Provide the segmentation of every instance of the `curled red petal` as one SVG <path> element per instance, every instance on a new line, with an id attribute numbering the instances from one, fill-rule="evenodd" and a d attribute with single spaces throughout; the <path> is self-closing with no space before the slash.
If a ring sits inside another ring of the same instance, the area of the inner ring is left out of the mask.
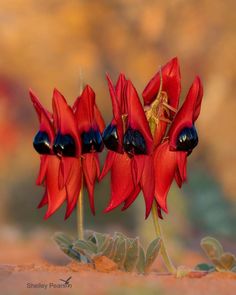
<path id="1" fill-rule="evenodd" d="M 37 185 L 41 185 L 45 179 L 46 175 L 47 168 L 48 164 L 48 157 L 50 156 L 46 155 L 41 155 L 40 158 L 40 167 L 38 176 L 36 182 Z"/>
<path id="2" fill-rule="evenodd" d="M 134 183 L 135 185 L 139 183 L 143 173 L 145 162 L 146 156 L 140 155 L 136 155 L 138 156 L 134 156 L 131 162 L 132 168 L 132 172 Z"/>
<path id="3" fill-rule="evenodd" d="M 162 141 L 164 136 L 165 136 L 167 127 L 168 126 L 167 122 L 162 121 L 160 120 L 156 126 L 155 132 L 154 135 L 154 141 L 153 139 L 154 144 L 154 148 L 158 146 Z"/>
<path id="4" fill-rule="evenodd" d="M 88 192 L 89 199 L 91 211 L 92 211 L 93 215 L 95 215 L 94 195 L 94 191 L 95 183 L 100 173 L 99 168 L 99 162 L 97 154 L 93 153 L 89 153 L 91 154 L 85 154 L 83 159 L 82 160 L 82 164 L 84 176 L 85 181 Z"/>
<path id="5" fill-rule="evenodd" d="M 111 151 L 108 151 L 106 158 L 101 174 L 99 176 L 99 181 L 101 181 L 109 171 L 111 169 L 113 162 L 114 161 L 116 157 L 116 153 Z"/>
<path id="6" fill-rule="evenodd" d="M 144 166 L 142 175 L 140 181 L 140 186 L 143 192 L 143 194 L 145 202 L 146 210 L 145 217 L 146 219 L 149 215 L 153 204 L 155 187 L 154 182 L 154 173 L 153 160 L 152 156 L 142 156 L 144 159 Z"/>
<path id="7" fill-rule="evenodd" d="M 158 203 L 162 210 L 163 210 L 167 213 L 168 213 L 167 204 L 167 195 L 169 191 L 171 185 L 174 178 L 177 167 L 177 152 L 170 151 L 168 141 L 166 141 L 163 143 L 155 150 L 154 155 L 154 164 L 155 186 L 155 196 Z"/>
<path id="8" fill-rule="evenodd" d="M 111 198 L 109 203 L 106 209 L 105 208 L 105 212 L 108 212 L 112 210 L 117 207 L 127 199 L 133 191 L 135 187 L 134 185 L 131 167 L 131 160 L 126 154 L 122 154 L 114 153 L 114 157 L 113 162 L 111 169 Z"/>
<path id="9" fill-rule="evenodd" d="M 60 164 L 60 160 L 59 158 L 55 156 L 51 156 L 48 163 L 47 168 L 45 183 L 48 201 L 48 208 L 44 218 L 45 219 L 49 218 L 62 204 L 65 201 L 66 197 L 66 191 L 64 187 L 61 191 L 59 188 L 58 183 L 58 176 Z"/>
<path id="10" fill-rule="evenodd" d="M 141 189 L 137 184 L 135 188 L 133 191 L 127 198 L 124 203 L 124 207 L 123 205 L 122 210 L 123 211 L 129 208 L 134 201 L 135 201 L 139 194 L 141 190 Z"/>
<path id="11" fill-rule="evenodd" d="M 38 205 L 37 208 L 39 209 L 48 204 L 48 199 L 47 190 L 46 190 L 44 195 L 42 199 Z"/>
<path id="12" fill-rule="evenodd" d="M 118 141 L 119 143 L 118 152 L 122 153 L 123 150 L 122 143 L 124 133 L 123 130 L 123 122 L 122 115 L 125 113 L 122 113 L 122 106 L 126 103 L 123 101 L 127 98 L 124 94 L 124 88 L 126 84 L 126 80 L 123 75 L 120 75 L 117 83 L 115 88 L 110 78 L 107 73 L 107 76 L 108 86 L 112 102 L 113 118 L 111 124 L 116 126 L 117 127 Z"/>
<path id="13" fill-rule="evenodd" d="M 126 94 L 127 80 L 124 74 L 122 73 L 121 73 L 118 78 L 115 88 L 116 93 L 118 102 L 120 107 L 121 112 L 122 114 L 126 114 L 128 110 L 127 109 L 127 101 Z"/>
<path id="14" fill-rule="evenodd" d="M 117 97 L 116 90 L 111 79 L 107 73 L 106 75 L 107 81 L 108 83 L 108 87 L 112 103 L 113 117 L 114 115 L 115 120 L 120 120 L 121 114 L 121 101 L 119 101 Z M 121 97 L 120 95 L 119 97 Z"/>
<path id="15" fill-rule="evenodd" d="M 176 57 L 171 60 L 164 66 L 161 68 L 162 78 L 162 91 L 166 92 L 168 96 L 168 104 L 172 106 L 174 108 L 178 108 L 179 98 L 181 90 L 181 81 L 179 63 L 177 57 Z M 160 71 L 158 71 L 153 77 L 147 85 L 144 90 L 142 94 L 144 102 L 144 105 L 149 105 L 155 100 L 160 88 Z"/>
<path id="16" fill-rule="evenodd" d="M 105 123 L 100 111 L 98 108 L 98 107 L 95 102 L 94 109 L 94 114 L 96 123 L 98 127 L 100 133 L 102 133 L 105 127 Z"/>
<path id="17" fill-rule="evenodd" d="M 172 150 L 176 150 L 176 144 L 177 138 L 182 129 L 188 127 L 192 127 L 192 126 L 199 115 L 200 111 L 201 103 L 203 94 L 203 90 L 200 78 L 196 77 L 192 85 L 182 106 L 178 112 L 171 126 L 169 131 L 170 143 L 170 147 Z"/>
<path id="18" fill-rule="evenodd" d="M 80 193 L 82 181 L 82 177 L 81 160 L 76 158 L 73 158 L 72 171 L 71 175 L 67 183 L 66 182 L 67 207 L 66 211 L 65 218 L 66 219 L 70 216 L 75 207 L 77 203 L 78 198 Z"/>
<path id="19" fill-rule="evenodd" d="M 59 132 L 64 135 L 68 134 L 72 136 L 75 141 L 76 145 L 76 155 L 79 156 L 81 151 L 80 140 L 78 134 L 78 132 L 75 119 L 73 112 L 71 108 L 67 103 L 64 97 L 59 91 L 55 89 L 53 93 L 53 115 L 55 126 L 58 132 Z"/>
<path id="20" fill-rule="evenodd" d="M 60 167 L 59 174 L 59 189 L 61 189 L 66 185 L 70 178 L 72 173 L 74 173 L 73 168 L 75 159 L 72 157 L 61 157 Z"/>
<path id="21" fill-rule="evenodd" d="M 48 134 L 51 144 L 54 138 L 54 132 L 52 124 L 52 116 L 41 104 L 39 100 L 35 94 L 34 94 L 31 89 L 29 92 L 31 100 L 38 116 L 39 121 L 40 125 L 39 130 Z"/>
<path id="22" fill-rule="evenodd" d="M 79 99 L 78 100 L 77 107 L 75 113 L 76 120 L 78 129 L 80 134 L 85 131 L 86 133 L 90 128 L 94 127 L 95 120 L 94 119 L 94 112 L 95 98 L 95 94 L 93 90 L 90 86 L 87 85 L 84 89 Z"/>
<path id="23" fill-rule="evenodd" d="M 150 129 L 144 112 L 143 107 L 140 101 L 136 90 L 133 85 L 131 81 L 127 81 L 127 94 L 128 116 L 128 126 L 135 130 L 137 130 L 141 133 L 145 140 L 146 145 L 148 154 L 152 152 L 153 145 L 153 141 Z"/>

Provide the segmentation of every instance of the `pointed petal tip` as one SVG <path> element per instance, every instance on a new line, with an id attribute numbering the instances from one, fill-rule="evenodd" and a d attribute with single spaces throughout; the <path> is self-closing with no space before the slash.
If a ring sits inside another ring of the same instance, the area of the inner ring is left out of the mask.
<path id="1" fill-rule="evenodd" d="M 43 218 L 45 221 L 54 213 L 50 213 L 47 211 Z"/>

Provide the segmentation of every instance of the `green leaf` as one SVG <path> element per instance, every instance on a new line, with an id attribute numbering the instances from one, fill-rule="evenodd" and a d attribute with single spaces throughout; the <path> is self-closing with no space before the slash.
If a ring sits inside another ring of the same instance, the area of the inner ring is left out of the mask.
<path id="1" fill-rule="evenodd" d="M 202 239 L 200 244 L 202 248 L 205 252 L 206 254 L 210 259 L 215 258 L 220 258 L 220 257 L 223 253 L 223 248 L 219 241 L 214 238 L 210 237 L 206 237 Z"/>
<path id="2" fill-rule="evenodd" d="M 210 272 L 212 272 L 216 270 L 214 265 L 205 263 L 201 263 L 195 266 L 195 270 L 205 271 Z"/>
<path id="3" fill-rule="evenodd" d="M 145 263 L 146 265 L 145 253 L 143 248 L 140 244 L 139 249 L 139 256 L 137 266 L 136 265 L 137 272 L 143 274 L 145 271 Z"/>
<path id="4" fill-rule="evenodd" d="M 221 265 L 226 269 L 224 270 L 231 270 L 236 264 L 235 256 L 233 254 L 226 252 L 221 255 L 220 260 Z"/>
<path id="5" fill-rule="evenodd" d="M 75 251 L 79 252 L 81 256 L 82 255 L 85 256 L 90 261 L 91 261 L 94 254 L 95 254 L 94 252 L 90 250 L 90 248 L 87 243 L 89 241 L 80 240 L 76 240 L 78 241 L 74 242 L 72 249 Z"/>
<path id="6" fill-rule="evenodd" d="M 110 236 L 106 244 L 106 247 L 103 247 L 103 248 L 100 253 L 102 253 L 100 254 L 109 258 L 112 252 L 114 244 L 114 241 Z"/>
<path id="7" fill-rule="evenodd" d="M 64 245 L 68 246 L 73 244 L 73 239 L 70 237 L 61 232 L 56 232 L 52 237 L 53 240 L 60 246 Z"/>
<path id="8" fill-rule="evenodd" d="M 117 264 L 120 269 L 124 269 L 124 263 L 126 258 L 127 250 L 127 239 L 124 238 L 120 236 L 117 236 L 117 245 L 116 250 L 113 257 L 113 261 Z"/>
<path id="9" fill-rule="evenodd" d="M 95 241 L 97 246 L 97 252 L 100 252 L 104 246 L 104 243 L 106 243 L 109 237 L 109 235 L 96 232 L 93 233 L 93 238 L 91 240 L 93 243 L 95 239 Z"/>
<path id="10" fill-rule="evenodd" d="M 72 245 L 68 246 L 60 246 L 60 248 L 63 252 L 65 254 L 71 258 L 77 261 L 81 262 L 82 259 L 81 254 L 72 248 Z"/>
<path id="11" fill-rule="evenodd" d="M 161 245 L 161 240 L 159 237 L 155 239 L 149 244 L 146 254 L 146 257 L 145 272 L 147 272 L 151 266 L 158 255 Z"/>
<path id="12" fill-rule="evenodd" d="M 73 249 L 73 239 L 70 237 L 61 232 L 56 232 L 53 236 L 52 238 L 63 252 L 65 254 L 71 258 L 77 260 L 77 261 L 81 261 L 81 257 L 80 253 L 79 253 Z"/>
<path id="13" fill-rule="evenodd" d="M 140 247 L 139 246 L 139 239 L 137 238 L 135 239 L 127 239 L 127 253 L 124 265 L 124 269 L 128 272 L 133 272 L 138 262 L 139 256 Z"/>

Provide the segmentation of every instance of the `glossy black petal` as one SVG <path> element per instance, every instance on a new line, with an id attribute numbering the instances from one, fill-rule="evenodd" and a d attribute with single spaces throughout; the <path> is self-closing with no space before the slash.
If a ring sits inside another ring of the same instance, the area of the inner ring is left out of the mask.
<path id="1" fill-rule="evenodd" d="M 36 135 L 33 141 L 33 145 L 35 150 L 40 154 L 50 154 L 51 152 L 50 142 L 49 137 L 47 133 L 42 131 L 39 131 Z"/>
<path id="2" fill-rule="evenodd" d="M 60 133 L 59 132 L 56 136 L 53 146 L 53 150 L 56 155 L 66 157 L 75 157 L 76 155 L 76 146 L 75 141 L 72 136 L 68 134 L 64 135 L 63 135 Z"/>
<path id="3" fill-rule="evenodd" d="M 180 151 L 186 151 L 190 154 L 193 149 L 197 146 L 198 142 L 198 135 L 196 130 L 194 126 L 185 128 L 182 130 L 177 138 L 177 150 Z"/>
<path id="4" fill-rule="evenodd" d="M 115 125 L 109 124 L 105 129 L 103 132 L 102 137 L 104 143 L 107 149 L 114 151 L 117 151 L 119 146 L 118 135 L 117 131 L 117 127 Z"/>
<path id="5" fill-rule="evenodd" d="M 130 156 L 137 155 L 147 154 L 145 140 L 141 133 L 137 130 L 136 130 L 129 128 L 128 128 L 124 135 L 123 142 L 124 149 Z"/>
<path id="6" fill-rule="evenodd" d="M 84 154 L 87 153 L 96 152 L 100 152 L 102 151 L 104 146 L 103 144 L 102 137 L 99 131 L 91 128 L 88 132 L 85 132 L 81 134 L 82 149 L 82 153 Z"/>

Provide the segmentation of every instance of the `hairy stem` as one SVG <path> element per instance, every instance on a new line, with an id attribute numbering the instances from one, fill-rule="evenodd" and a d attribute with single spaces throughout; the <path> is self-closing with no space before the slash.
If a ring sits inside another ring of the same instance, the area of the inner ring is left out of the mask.
<path id="1" fill-rule="evenodd" d="M 175 274 L 176 273 L 176 269 L 169 256 L 166 247 L 165 242 L 163 237 L 158 215 L 157 206 L 156 202 L 154 202 L 152 208 L 152 214 L 155 231 L 157 236 L 161 238 L 162 241 L 160 251 L 161 255 L 167 269 L 171 274 Z"/>

